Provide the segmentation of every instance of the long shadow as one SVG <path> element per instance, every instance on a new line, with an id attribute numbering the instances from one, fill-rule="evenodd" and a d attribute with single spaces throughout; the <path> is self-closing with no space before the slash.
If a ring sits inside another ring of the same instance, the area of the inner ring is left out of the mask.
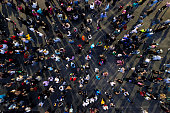
<path id="1" fill-rule="evenodd" d="M 159 43 L 161 43 L 166 37 L 169 32 L 169 30 L 170 28 L 167 28 L 162 37 Z"/>
<path id="2" fill-rule="evenodd" d="M 169 7 L 165 10 L 165 11 L 160 18 L 161 20 L 162 18 L 165 14 L 167 11 Z M 156 26 L 152 29 L 155 30 L 157 26 L 158 29 L 161 25 L 161 24 L 157 25 L 154 25 Z M 160 11 L 160 13 L 161 13 L 161 12 Z"/>
<path id="3" fill-rule="evenodd" d="M 163 66 L 163 63 L 164 65 L 166 61 L 169 53 L 169 51 L 167 51 L 167 52 L 162 60 L 161 65 L 160 63 L 159 69 L 161 70 Z"/>
<path id="4" fill-rule="evenodd" d="M 5 19 L 4 14 L 0 12 L 1 17 L 2 21 L 2 23 L 1 23 L 3 27 L 0 28 L 5 31 L 5 35 L 1 36 L 2 39 L 6 39 L 6 37 L 9 37 L 10 33 L 8 26 L 9 28 L 8 24 L 9 23 L 4 20 Z M 7 27 L 4 27 L 5 26 Z"/>

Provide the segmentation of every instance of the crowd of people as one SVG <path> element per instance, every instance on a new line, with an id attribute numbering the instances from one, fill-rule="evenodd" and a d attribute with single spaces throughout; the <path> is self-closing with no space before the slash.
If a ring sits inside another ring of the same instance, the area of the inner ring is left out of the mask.
<path id="1" fill-rule="evenodd" d="M 165 62 L 158 71 L 149 68 L 151 64 L 166 58 L 163 53 L 170 50 L 168 47 L 164 51 L 157 42 L 153 41 L 148 45 L 147 39 L 151 39 L 156 34 L 168 29 L 170 24 L 170 19 L 164 20 L 158 17 L 152 21 L 149 28 L 144 28 L 145 20 L 156 8 L 159 3 L 164 5 L 157 11 L 156 16 L 169 8 L 170 3 L 159 0 L 153 0 L 146 5 L 149 7 L 142 12 L 134 26 L 130 29 L 129 23 L 135 18 L 134 11 L 145 3 L 148 0 L 139 0 L 123 5 L 115 6 L 120 0 L 95 0 L 93 1 L 85 0 L 1 0 L 0 2 L 2 6 L 0 13 L 0 80 L 1 86 L 0 99 L 1 111 L 5 113 L 7 112 L 38 112 L 36 107 L 44 108 L 46 113 L 62 112 L 67 113 L 84 113 L 87 111 L 91 113 L 96 113 L 113 109 L 118 113 L 124 112 L 117 107 L 114 98 L 118 95 L 124 96 L 124 100 L 132 104 L 136 104 L 129 91 L 125 88 L 123 84 L 132 84 L 140 88 L 134 92 L 144 98 L 143 100 L 151 101 L 155 100 L 163 111 L 169 113 L 169 99 L 167 94 L 170 89 L 169 85 L 170 81 L 168 75 L 170 72 L 170 66 L 169 61 Z M 115 59 L 115 63 L 118 68 L 113 71 L 124 74 L 131 73 L 130 76 L 124 76 L 120 78 L 109 79 L 109 76 L 113 76 L 111 70 L 101 69 L 109 63 L 108 57 Z M 111 33 L 106 32 L 102 38 L 93 36 L 105 29 L 102 21 L 106 21 L 112 29 Z M 133 67 L 125 65 L 133 56 L 140 61 Z M 106 89 L 99 88 L 97 84 L 91 82 L 96 81 L 106 80 Z M 111 7 L 116 7 L 117 15 L 111 15 L 111 21 L 107 21 Z M 13 12 L 16 19 L 12 18 L 6 14 L 4 10 L 9 10 Z M 79 101 L 76 104 L 70 96 L 78 96 Z M 118 38 L 123 31 L 126 31 L 122 38 Z M 139 109 L 144 113 L 148 113 L 147 109 Z M 161 87 L 154 91 L 156 85 Z M 46 105 L 48 100 L 50 105 Z M 94 87 L 88 84 L 94 84 Z M 40 7 L 43 3 L 45 6 Z M 21 27 L 23 24 L 26 28 Z M 110 90 L 105 90 L 110 88 Z"/>

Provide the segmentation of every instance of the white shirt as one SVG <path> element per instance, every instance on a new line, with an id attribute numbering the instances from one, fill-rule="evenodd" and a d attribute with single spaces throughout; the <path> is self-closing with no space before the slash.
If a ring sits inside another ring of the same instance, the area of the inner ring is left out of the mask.
<path id="1" fill-rule="evenodd" d="M 24 38 L 23 42 L 25 43 L 29 43 L 29 41 Z"/>
<path id="2" fill-rule="evenodd" d="M 18 42 L 14 42 L 14 46 L 18 47 L 19 45 L 19 43 Z"/>
<path id="3" fill-rule="evenodd" d="M 144 25 L 140 24 L 139 24 L 137 25 L 133 28 L 138 28 Z"/>
<path id="4" fill-rule="evenodd" d="M 127 96 L 130 94 L 128 92 L 124 92 L 124 95 Z"/>
<path id="5" fill-rule="evenodd" d="M 106 110 L 108 109 L 108 106 L 103 106 L 103 109 Z"/>
<path id="6" fill-rule="evenodd" d="M 97 101 L 98 99 L 97 95 L 96 97 L 95 95 L 94 100 Z"/>
<path id="7" fill-rule="evenodd" d="M 65 90 L 64 89 L 64 86 L 60 86 L 59 89 L 61 91 Z"/>
<path id="8" fill-rule="evenodd" d="M 163 80 L 168 84 L 170 83 L 170 78 L 168 78 L 166 79 Z"/>
<path id="9" fill-rule="evenodd" d="M 29 27 L 30 31 L 35 32 L 34 28 L 30 28 Z"/>
<path id="10" fill-rule="evenodd" d="M 98 72 L 100 70 L 97 68 L 95 68 L 95 72 Z"/>
<path id="11" fill-rule="evenodd" d="M 56 83 L 59 83 L 59 78 L 56 77 L 55 79 Z"/>
<path id="12" fill-rule="evenodd" d="M 44 55 L 48 55 L 49 53 L 49 51 L 45 51 L 44 54 Z"/>
<path id="13" fill-rule="evenodd" d="M 42 37 L 44 35 L 40 32 L 37 32 L 40 37 Z"/>
<path id="14" fill-rule="evenodd" d="M 33 3 L 32 8 L 36 8 L 37 6 L 37 2 L 35 3 Z"/>
<path id="15" fill-rule="evenodd" d="M 94 9 L 94 3 L 92 4 L 90 4 L 90 9 Z"/>
<path id="16" fill-rule="evenodd" d="M 82 104 L 84 108 L 86 105 L 86 104 L 83 100 L 83 104 Z"/>
<path id="17" fill-rule="evenodd" d="M 11 21 L 11 19 L 7 18 L 6 19 L 7 21 Z"/>
<path id="18" fill-rule="evenodd" d="M 147 100 L 150 100 L 152 98 L 148 97 L 143 97 Z"/>
<path id="19" fill-rule="evenodd" d="M 113 22 L 117 22 L 115 21 L 117 20 L 115 16 L 113 19 Z"/>
<path id="20" fill-rule="evenodd" d="M 43 51 L 43 49 L 39 49 L 39 53 L 42 53 Z"/>
<path id="21" fill-rule="evenodd" d="M 161 56 L 156 55 L 156 56 L 151 57 L 154 59 L 152 60 L 161 60 Z"/>
<path id="22" fill-rule="evenodd" d="M 137 33 L 137 26 L 135 29 L 130 32 L 131 33 Z"/>
<path id="23" fill-rule="evenodd" d="M 19 36 L 23 36 L 24 32 L 23 31 L 19 33 L 16 34 Z"/>
<path id="24" fill-rule="evenodd" d="M 0 49 L 4 49 L 4 50 L 8 48 L 7 44 L 1 44 L 4 46 Z"/>
<path id="25" fill-rule="evenodd" d="M 90 101 L 90 103 L 94 103 L 94 98 L 91 98 Z"/>
<path id="26" fill-rule="evenodd" d="M 30 112 L 31 110 L 31 108 L 30 107 L 26 107 L 25 110 L 26 112 Z"/>
<path id="27" fill-rule="evenodd" d="M 41 76 L 37 76 L 36 79 L 39 81 L 42 79 Z"/>
<path id="28" fill-rule="evenodd" d="M 60 61 L 60 57 L 58 56 L 56 56 L 55 59 L 55 61 Z"/>
<path id="29" fill-rule="evenodd" d="M 61 42 L 60 38 L 55 38 L 54 40 L 55 44 L 57 42 Z"/>
<path id="30" fill-rule="evenodd" d="M 39 105 L 41 107 L 45 104 L 42 102 L 40 102 Z"/>
<path id="31" fill-rule="evenodd" d="M 92 37 L 90 34 L 88 37 L 89 40 L 93 38 Z"/>
<path id="32" fill-rule="evenodd" d="M 0 53 L 3 54 L 5 53 L 5 51 L 1 49 L 0 48 Z"/>
<path id="33" fill-rule="evenodd" d="M 91 79 L 90 78 L 89 74 L 88 74 L 85 79 L 87 80 Z"/>
<path id="34" fill-rule="evenodd" d="M 117 83 L 114 82 L 110 82 L 110 85 L 113 86 Z"/>
<path id="35" fill-rule="evenodd" d="M 127 18 L 131 18 L 133 16 L 128 14 L 127 17 Z"/>

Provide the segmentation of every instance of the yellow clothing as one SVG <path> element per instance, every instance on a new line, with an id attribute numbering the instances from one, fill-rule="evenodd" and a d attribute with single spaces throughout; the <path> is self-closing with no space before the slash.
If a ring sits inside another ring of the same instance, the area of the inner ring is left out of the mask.
<path id="1" fill-rule="evenodd" d="M 101 104 L 102 105 L 106 104 L 105 103 L 102 97 Z"/>
<path id="2" fill-rule="evenodd" d="M 139 31 L 144 32 L 145 32 L 145 29 L 143 29 Z"/>
<path id="3" fill-rule="evenodd" d="M 28 40 L 32 39 L 31 38 L 29 34 L 27 35 L 26 36 L 27 41 Z"/>
<path id="4" fill-rule="evenodd" d="M 65 20 L 67 20 L 67 16 L 65 16 Z"/>

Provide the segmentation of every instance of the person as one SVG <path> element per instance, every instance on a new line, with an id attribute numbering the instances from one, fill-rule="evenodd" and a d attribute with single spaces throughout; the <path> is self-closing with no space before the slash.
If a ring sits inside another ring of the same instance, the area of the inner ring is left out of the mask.
<path id="1" fill-rule="evenodd" d="M 170 64 L 164 64 L 165 67 L 170 68 Z"/>
<path id="2" fill-rule="evenodd" d="M 18 22 L 14 23 L 13 16 L 8 18 L 3 10 L 4 15 L 0 13 L 0 32 L 1 34 L 5 33 L 10 36 L 3 36 L 0 40 L 0 83 L 8 90 L 0 94 L 0 102 L 5 109 L 1 112 L 14 112 L 18 111 L 25 112 L 35 112 L 35 107 L 45 107 L 46 99 L 53 101 L 54 110 L 49 106 L 47 106 L 46 112 L 56 112 L 55 106 L 60 111 L 63 107 L 65 112 L 86 112 L 79 106 L 70 102 L 75 99 L 75 103 L 78 100 L 73 96 L 77 90 L 78 91 L 80 103 L 82 106 L 87 108 L 92 107 L 89 112 L 97 112 L 101 107 L 104 110 L 111 110 L 115 105 L 111 94 L 115 94 L 115 100 L 119 94 L 123 94 L 127 100 L 129 102 L 134 104 L 130 98 L 130 92 L 123 88 L 117 89 L 117 85 L 122 85 L 124 81 L 128 82 L 127 87 L 131 84 L 141 87 L 137 93 L 147 100 L 153 100 L 158 101 L 159 97 L 156 96 L 159 95 L 161 100 L 160 102 L 162 111 L 170 112 L 162 100 L 166 98 L 164 94 L 153 94 L 158 91 L 156 89 L 152 90 L 148 84 L 158 85 L 161 84 L 165 85 L 169 84 L 169 78 L 161 76 L 163 74 L 169 74 L 169 62 L 162 66 L 163 70 L 157 70 L 149 69 L 152 62 L 156 60 L 161 60 L 164 56 L 163 52 L 164 48 L 160 42 L 160 44 L 154 43 L 150 44 L 150 41 L 144 41 L 153 36 L 157 33 L 169 27 L 169 19 L 163 22 L 161 18 L 157 18 L 156 20 L 151 20 L 152 25 L 162 23 L 155 29 L 145 28 L 144 24 L 146 20 L 145 17 L 150 16 L 151 12 L 155 12 L 155 7 L 145 11 L 141 15 L 137 15 L 139 19 L 132 29 L 128 29 L 132 27 L 128 22 L 133 20 L 134 17 L 133 12 L 147 0 L 141 0 L 126 4 L 123 3 L 118 9 L 119 13 L 113 16 L 110 12 L 110 0 L 105 1 L 103 0 L 96 0 L 89 4 L 88 5 L 89 0 L 85 0 L 85 5 L 77 0 L 71 1 L 65 1 L 61 0 L 57 1 L 60 7 L 57 7 L 53 0 L 42 0 L 41 3 L 45 2 L 46 7 L 42 6 L 39 6 L 37 1 L 25 0 L 17 1 L 17 5 L 12 1 L 7 0 L 5 4 L 13 9 L 6 9 L 13 11 L 14 14 L 18 15 L 22 14 L 22 17 L 17 16 L 20 25 L 24 25 L 19 29 L 17 27 Z M 123 73 L 132 71 L 133 73 L 126 78 L 110 79 L 106 76 L 110 76 L 114 73 L 111 70 L 103 71 L 103 68 L 110 66 L 113 61 L 116 65 L 114 66 L 121 66 L 117 71 Z M 100 21 L 107 17 L 107 13 L 111 14 L 111 27 L 107 26 L 109 22 L 104 23 Z M 124 64 L 131 63 L 131 56 L 133 61 L 140 59 L 139 63 L 132 67 L 127 65 L 125 70 Z M 168 2 L 161 7 L 158 13 L 159 13 L 169 7 L 169 2 Z M 160 92 L 165 93 L 170 89 L 161 85 Z M 111 86 L 111 92 L 106 92 L 103 96 L 104 87 L 105 85 L 109 89 Z M 103 83 L 103 78 L 107 79 L 108 84 L 102 84 L 102 87 L 98 84 Z M 94 27 L 92 27 L 97 19 L 96 27 L 98 35 L 94 31 Z M 120 40 L 119 34 L 124 33 L 123 29 L 127 31 Z M 160 1 L 155 0 L 151 3 L 150 7 Z M 13 24 L 14 28 L 5 25 L 9 23 L 8 22 Z M 101 100 L 101 106 L 94 106 Z M 97 82 L 93 88 L 91 81 Z M 106 96 L 109 101 L 105 100 L 101 97 Z M 117 0 L 113 0 L 113 5 L 116 5 Z M 97 89 L 94 92 L 95 87 L 101 88 L 101 90 Z M 87 15 L 91 15 L 91 17 L 86 19 Z M 103 37 L 100 32 L 105 33 Z M 70 93 L 73 98 L 68 97 Z M 12 34 L 11 30 L 14 30 L 14 34 Z M 33 39 L 38 39 L 35 43 Z M 64 76 L 68 72 L 69 76 Z M 27 27 L 28 31 L 23 30 Z M 17 8 L 19 12 L 15 12 Z M 87 12 L 90 8 L 91 12 Z M 144 45 L 144 49 L 140 47 Z M 151 77 L 147 75 L 151 73 Z M 41 84 L 44 88 L 40 88 Z M 85 58 L 87 61 L 83 62 Z M 35 33 L 38 37 L 34 36 Z M 91 69 L 95 66 L 94 70 Z M 55 96 L 56 100 L 52 97 Z"/>
<path id="3" fill-rule="evenodd" d="M 106 6 L 105 11 L 108 11 L 109 7 L 109 2 Z"/>
<path id="4" fill-rule="evenodd" d="M 156 24 L 159 24 L 160 23 L 160 19 L 158 18 L 154 21 L 152 21 L 152 26 Z"/>
<path id="5" fill-rule="evenodd" d="M 125 68 L 123 66 L 121 69 L 120 67 L 118 71 L 122 73 L 125 73 Z"/>
<path id="6" fill-rule="evenodd" d="M 38 1 L 32 3 L 32 8 L 36 9 L 38 5 L 37 2 Z"/>
<path id="7" fill-rule="evenodd" d="M 101 20 L 102 20 L 107 17 L 106 12 L 102 12 L 100 16 Z"/>
<path id="8" fill-rule="evenodd" d="M 117 1 L 118 0 L 113 0 L 112 5 L 112 6 L 116 6 L 115 5 Z"/>
<path id="9" fill-rule="evenodd" d="M 158 55 L 154 55 L 152 58 L 152 60 L 161 60 L 162 57 Z"/>

